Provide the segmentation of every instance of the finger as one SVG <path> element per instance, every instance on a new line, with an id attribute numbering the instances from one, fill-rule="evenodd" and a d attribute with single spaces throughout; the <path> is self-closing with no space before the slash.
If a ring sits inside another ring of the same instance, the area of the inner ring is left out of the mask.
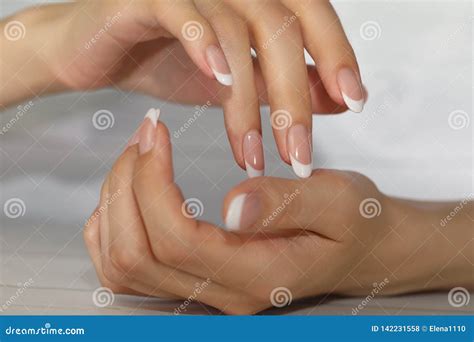
<path id="1" fill-rule="evenodd" d="M 353 112 L 362 112 L 364 104 L 364 93 L 359 72 L 358 65 L 354 52 L 345 34 L 337 14 L 329 1 L 308 0 L 304 1 L 281 0 L 285 5 L 296 14 L 297 14 L 301 24 L 305 47 L 316 62 L 319 73 L 327 91 L 333 100 L 341 105 L 346 104 Z"/>
<path id="2" fill-rule="evenodd" d="M 262 303 L 242 293 L 223 286 L 216 281 L 203 278 L 181 270 L 177 267 L 168 266 L 174 258 L 179 250 L 195 248 L 189 241 L 207 238 L 210 232 L 218 229 L 197 229 L 197 223 L 191 218 L 191 214 L 183 209 L 183 200 L 180 190 L 173 182 L 173 176 L 169 135 L 165 126 L 161 123 L 156 124 L 157 116 L 154 116 L 155 133 L 150 135 L 145 129 L 140 130 L 139 144 L 147 147 L 139 149 L 140 155 L 136 160 L 133 175 L 133 189 L 149 244 L 153 257 L 142 258 L 143 262 L 136 264 L 132 257 L 122 256 L 123 263 L 128 263 L 124 268 L 133 274 L 133 278 L 154 286 L 159 289 L 185 298 L 194 295 L 196 299 L 226 312 L 250 312 L 262 307 Z M 116 217 L 117 221 L 123 221 L 128 209 L 125 207 L 117 208 Z M 208 283 L 205 291 L 201 291 L 198 295 L 194 293 L 196 284 Z M 152 139 L 154 143 L 143 143 L 143 139 L 147 140 Z"/>
<path id="3" fill-rule="evenodd" d="M 223 89 L 224 94 L 221 95 L 224 108 L 226 129 L 236 162 L 246 171 L 249 177 L 263 176 L 264 170 L 264 161 L 260 120 L 259 103 L 250 48 L 249 34 L 246 23 L 227 6 L 222 3 L 216 4 L 206 1 L 196 1 L 199 10 L 208 20 L 217 34 L 220 44 L 225 52 L 234 76 L 232 89 Z"/>
<path id="4" fill-rule="evenodd" d="M 254 20 L 251 24 L 259 61 L 267 88 L 271 111 L 271 120 L 274 134 L 281 158 L 292 166 L 297 176 L 304 178 L 308 177 L 312 169 L 311 136 L 312 122 L 311 99 L 309 89 L 309 83 L 304 55 L 303 43 L 299 26 L 297 22 L 287 26 L 281 33 L 277 39 L 273 39 L 273 35 L 280 29 L 285 16 L 290 14 L 287 9 L 274 3 L 269 4 L 264 8 L 268 15 L 265 20 Z M 251 5 L 248 10 L 252 10 Z"/>
<path id="5" fill-rule="evenodd" d="M 117 269 L 113 262 L 109 257 L 110 244 L 108 212 L 111 198 L 109 191 L 110 177 L 107 176 L 102 187 L 98 212 L 101 214 L 98 216 L 99 234 L 100 238 L 98 242 L 100 247 L 100 275 L 101 283 L 108 284 L 115 288 L 115 292 L 122 293 L 122 289 L 129 289 L 136 292 L 147 293 L 148 289 L 146 286 L 141 286 L 137 281 L 132 279 L 126 274 Z M 99 259 L 98 255 L 95 259 Z"/>
<path id="6" fill-rule="evenodd" d="M 156 129 L 155 144 L 150 151 L 140 155 L 135 164 L 133 180 L 133 189 L 144 224 L 148 239 L 155 261 L 145 258 L 140 266 L 143 272 L 140 278 L 140 272 L 135 276 L 147 282 L 151 283 L 163 290 L 186 297 L 192 292 L 194 284 L 208 278 L 213 280 L 208 290 L 201 292 L 199 300 L 223 310 L 234 310 L 243 306 L 247 310 L 268 306 L 268 300 L 256 299 L 249 293 L 245 293 L 237 289 L 227 277 L 235 280 L 235 274 L 230 276 L 227 267 L 224 274 L 227 286 L 221 285 L 220 277 L 214 273 L 224 268 L 226 260 L 230 260 L 242 244 L 241 239 L 235 235 L 210 225 L 199 223 L 193 219 L 199 216 L 203 208 L 199 201 L 185 203 L 179 189 L 173 181 L 173 175 L 169 137 L 165 126 L 159 122 Z M 255 276 L 270 259 L 270 254 L 266 254 L 264 263 L 251 264 L 252 271 L 247 273 Z M 246 265 L 241 262 L 247 257 L 240 253 L 238 269 L 243 271 Z M 238 260 L 232 260 L 231 265 L 235 264 Z M 188 211 L 186 207 L 197 209 Z M 236 281 L 237 286 L 243 284 Z"/>
<path id="7" fill-rule="evenodd" d="M 190 57 L 197 66 L 209 77 L 216 78 L 218 82 L 225 86 L 231 86 L 233 82 L 232 78 L 232 74 L 214 31 L 209 23 L 197 10 L 192 1 L 186 0 L 177 2 L 165 1 L 158 1 L 152 2 L 159 23 L 175 37 L 181 42 Z"/>
<path id="8" fill-rule="evenodd" d="M 104 286 L 116 293 L 133 294 L 140 294 L 135 291 L 125 287 L 114 284 L 104 277 L 102 266 L 100 247 L 100 243 L 99 222 L 98 217 L 100 214 L 98 210 L 99 205 L 87 221 L 83 231 L 83 235 L 84 239 L 87 249 L 92 261 L 95 268 L 96 273 L 102 286 Z"/>
<path id="9" fill-rule="evenodd" d="M 246 181 L 240 184 L 229 192 L 225 199 L 224 206 L 224 214 L 226 225 L 230 230 L 247 231 L 268 231 L 291 230 L 295 229 L 312 231 L 320 235 L 336 240 L 340 237 L 345 228 L 352 225 L 351 218 L 345 218 L 338 214 L 353 207 L 353 212 L 358 214 L 358 209 L 353 205 L 360 203 L 352 197 L 352 184 L 354 179 L 344 173 L 334 171 L 318 170 L 307 180 L 292 180 L 270 177 Z"/>
<path id="10" fill-rule="evenodd" d="M 144 135 L 140 136 L 140 146 L 144 145 L 148 148 L 140 148 L 140 155 L 136 160 L 133 178 L 133 187 L 140 213 L 144 220 L 149 238 L 154 241 L 166 237 L 170 239 L 178 238 L 182 235 L 206 234 L 196 230 L 197 223 L 194 219 L 195 215 L 187 210 L 196 208 L 191 204 L 187 207 L 181 192 L 174 179 L 169 132 L 162 123 L 158 122 L 152 135 L 147 136 L 147 143 L 143 142 Z"/>
<path id="11" fill-rule="evenodd" d="M 157 296 L 163 298 L 178 298 L 175 296 L 169 295 L 163 292 L 158 291 L 151 286 L 144 284 L 137 284 L 133 289 L 125 286 L 122 286 L 112 282 L 105 277 L 102 267 L 102 254 L 100 250 L 100 233 L 98 216 L 100 215 L 99 210 L 99 206 L 97 208 L 87 222 L 86 226 L 84 228 L 84 239 L 90 256 L 93 262 L 97 276 L 101 285 L 108 288 L 115 293 L 136 295 L 141 296 L 146 295 Z"/>
<path id="12" fill-rule="evenodd" d="M 126 236 L 129 239 L 127 247 L 123 243 L 124 235 L 117 235 L 115 227 L 123 228 L 125 225 L 117 225 L 117 221 L 110 222 L 110 214 L 113 204 L 120 199 L 126 199 L 125 189 L 127 178 L 123 177 L 119 186 L 118 177 L 125 176 L 121 174 L 113 174 L 117 167 L 117 162 L 115 166 L 107 177 L 102 187 L 99 206 L 97 211 L 99 214 L 97 222 L 100 222 L 98 231 L 101 238 L 97 242 L 101 249 L 96 251 L 96 261 L 101 263 L 97 268 L 102 284 L 107 283 L 115 288 L 114 292 L 125 293 L 144 294 L 166 298 L 175 298 L 177 297 L 165 291 L 161 291 L 153 285 L 147 284 L 133 278 L 133 273 L 124 271 L 121 256 L 117 251 L 117 242 L 122 248 L 136 247 L 136 240 L 130 241 L 130 236 Z M 133 146 L 125 151 L 119 160 L 120 166 L 127 165 L 126 160 L 137 154 L 137 146 Z M 131 145 L 134 139 L 132 136 Z M 136 264 L 137 259 L 133 259 Z"/>
<path id="13" fill-rule="evenodd" d="M 326 91 L 318 73 L 314 65 L 307 65 L 307 69 L 311 96 L 311 105 L 313 114 L 338 114 L 347 110 L 346 105 L 341 105 L 333 101 Z M 254 64 L 256 81 L 260 100 L 263 104 L 268 104 L 268 96 L 260 67 L 258 61 L 254 60 Z"/>

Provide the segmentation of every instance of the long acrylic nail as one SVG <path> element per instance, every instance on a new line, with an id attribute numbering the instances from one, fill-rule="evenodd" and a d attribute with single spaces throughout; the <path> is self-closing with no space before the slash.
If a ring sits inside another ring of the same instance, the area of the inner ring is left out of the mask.
<path id="1" fill-rule="evenodd" d="M 346 104 L 349 109 L 354 112 L 358 113 L 362 111 L 364 106 L 364 94 L 362 86 L 356 74 L 352 69 L 348 68 L 342 68 L 338 73 L 337 78 L 341 93 Z"/>
<path id="2" fill-rule="evenodd" d="M 225 222 L 227 229 L 231 231 L 238 230 L 242 230 L 247 228 L 254 224 L 258 218 L 260 214 L 260 201 L 256 193 L 244 193 L 236 196 L 231 202 L 227 211 Z"/>
<path id="3" fill-rule="evenodd" d="M 264 158 L 262 140 L 260 133 L 256 130 L 250 130 L 245 136 L 243 142 L 243 151 L 245 164 L 247 173 L 249 178 L 257 177 L 264 175 Z"/>
<path id="4" fill-rule="evenodd" d="M 138 143 L 139 143 L 139 129 L 136 131 L 135 131 L 129 140 L 125 148 L 126 149 Z"/>
<path id="5" fill-rule="evenodd" d="M 307 129 L 304 125 L 298 124 L 290 127 L 288 134 L 288 145 L 290 158 L 293 169 L 296 175 L 301 178 L 306 178 L 310 176 L 312 172 L 312 152 L 310 139 L 311 139 Z"/>
<path id="6" fill-rule="evenodd" d="M 207 61 L 216 78 L 218 82 L 225 86 L 231 86 L 233 83 L 233 78 L 229 67 L 222 49 L 214 45 L 211 45 L 206 49 Z"/>
<path id="7" fill-rule="evenodd" d="M 156 133 L 156 128 L 160 112 L 161 111 L 151 108 L 147 113 L 141 126 L 138 133 L 139 139 L 139 153 L 144 154 L 151 150 L 154 146 Z"/>

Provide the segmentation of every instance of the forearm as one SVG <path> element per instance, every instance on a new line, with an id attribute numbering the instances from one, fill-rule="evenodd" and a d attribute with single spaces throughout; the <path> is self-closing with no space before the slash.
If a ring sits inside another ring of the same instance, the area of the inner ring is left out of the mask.
<path id="1" fill-rule="evenodd" d="M 453 288 L 459 286 L 474 289 L 474 246 L 473 242 L 474 232 L 473 224 L 474 212 L 473 202 L 467 199 L 449 203 L 426 203 L 394 199 L 390 199 L 389 215 L 393 231 L 390 238 L 385 246 L 386 250 L 381 252 L 386 262 L 391 265 L 391 270 L 400 283 L 396 292 L 403 292 Z"/>
<path id="2" fill-rule="evenodd" d="M 6 33 L 0 36 L 0 90 L 0 109 L 26 99 L 61 91 L 66 89 L 53 73 L 51 57 L 57 47 L 56 38 L 60 33 L 64 24 L 64 18 L 60 13 L 60 6 L 43 6 L 26 10 L 4 19 L 0 23 L 0 31 Z"/>

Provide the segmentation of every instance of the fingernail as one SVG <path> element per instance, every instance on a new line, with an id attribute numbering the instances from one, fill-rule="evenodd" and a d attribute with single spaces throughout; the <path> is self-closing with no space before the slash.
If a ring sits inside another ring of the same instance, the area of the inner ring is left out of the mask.
<path id="1" fill-rule="evenodd" d="M 245 193 L 236 196 L 231 202 L 226 215 L 225 222 L 227 229 L 231 231 L 242 230 L 251 226 L 258 219 L 260 212 L 260 201 L 257 194 L 253 193 Z"/>
<path id="2" fill-rule="evenodd" d="M 348 68 L 342 68 L 338 73 L 337 77 L 339 86 L 344 100 L 347 106 L 350 110 L 354 112 L 359 113 L 363 110 L 364 102 L 364 96 L 363 89 L 360 83 L 359 79 L 356 74 L 352 69 Z"/>
<path id="3" fill-rule="evenodd" d="M 233 83 L 233 78 L 229 67 L 222 49 L 214 45 L 212 45 L 207 48 L 206 52 L 207 56 L 207 61 L 216 78 L 218 82 L 225 86 L 231 86 Z"/>
<path id="4" fill-rule="evenodd" d="M 288 144 L 291 163 L 294 171 L 297 176 L 301 178 L 306 178 L 310 176 L 312 172 L 312 154 L 311 147 L 310 136 L 306 127 L 302 124 L 298 124 L 290 127 L 288 134 Z"/>
<path id="5" fill-rule="evenodd" d="M 246 171 L 249 178 L 257 177 L 264 175 L 264 157 L 263 152 L 262 139 L 260 133 L 256 130 L 251 130 L 245 135 L 243 143 L 243 151 L 245 163 Z"/>
<path id="6" fill-rule="evenodd" d="M 139 130 L 138 130 L 136 131 L 135 131 L 131 138 L 129 140 L 125 148 L 126 149 L 138 143 L 139 143 Z"/>
<path id="7" fill-rule="evenodd" d="M 151 108 L 147 113 L 141 126 L 138 133 L 139 141 L 139 154 L 145 154 L 153 148 L 155 142 L 156 128 L 160 112 L 161 111 Z"/>

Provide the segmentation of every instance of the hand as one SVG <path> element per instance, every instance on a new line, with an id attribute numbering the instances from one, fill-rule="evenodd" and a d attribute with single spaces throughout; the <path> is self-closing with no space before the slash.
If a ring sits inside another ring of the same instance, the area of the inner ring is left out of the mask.
<path id="1" fill-rule="evenodd" d="M 41 7 L 14 18 L 24 22 L 28 30 L 28 38 L 14 42 L 6 41 L 6 50 L 12 49 L 12 61 L 18 60 L 18 53 L 13 54 L 21 46 L 30 49 L 24 64 L 35 65 L 29 60 L 37 56 L 58 81 L 61 89 L 87 90 L 110 86 L 131 91 L 141 91 L 164 99 L 188 103 L 201 103 L 223 104 L 226 127 L 236 162 L 252 176 L 263 175 L 264 165 L 259 106 L 261 100 L 270 102 L 274 136 L 282 159 L 293 166 L 298 177 L 307 177 L 312 169 L 311 143 L 312 113 L 337 113 L 345 110 L 346 103 L 353 111 L 361 111 L 364 99 L 357 61 L 337 16 L 329 1 L 318 0 L 244 1 L 240 0 L 130 1 L 113 0 L 109 1 L 86 1 Z M 305 47 L 316 61 L 317 69 L 306 65 L 303 51 Z M 252 58 L 250 52 L 252 46 L 257 53 L 258 58 Z M 50 80 L 46 84 L 53 90 L 57 88 Z M 35 94 L 41 93 L 39 87 L 33 87 Z M 12 91 L 12 96 L 18 96 L 18 91 Z"/>
<path id="2" fill-rule="evenodd" d="M 117 161 L 103 185 L 100 205 L 86 225 L 84 233 L 88 247 L 101 281 L 115 291 L 169 297 L 192 298 L 232 314 L 254 313 L 274 305 L 280 306 L 276 292 L 281 291 L 294 299 L 324 294 L 367 295 L 377 282 L 378 295 L 393 294 L 458 286 L 472 287 L 471 270 L 473 258 L 471 223 L 460 215 L 451 222 L 451 229 L 438 229 L 432 225 L 452 209 L 447 205 L 423 210 L 420 205 L 383 196 L 369 179 L 353 172 L 318 170 L 307 180 L 291 180 L 263 177 L 247 180 L 232 190 L 225 199 L 224 216 L 229 230 L 224 230 L 212 224 L 194 219 L 191 211 L 187 210 L 181 191 L 173 181 L 171 150 L 168 133 L 164 125 L 159 122 L 155 129 L 156 112 L 151 111 L 131 144 Z M 471 204 L 464 208 L 472 213 Z"/>

